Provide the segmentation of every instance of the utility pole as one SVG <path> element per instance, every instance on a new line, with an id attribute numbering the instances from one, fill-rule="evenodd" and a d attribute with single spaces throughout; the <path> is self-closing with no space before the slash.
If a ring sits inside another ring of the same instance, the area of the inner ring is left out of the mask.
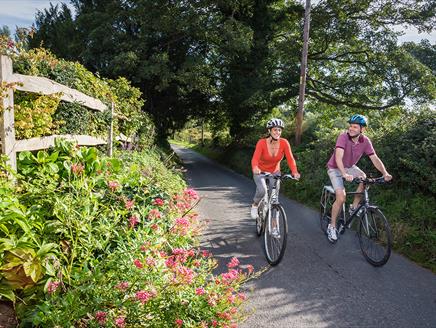
<path id="1" fill-rule="evenodd" d="M 303 41 L 303 47 L 301 63 L 300 84 L 299 91 L 298 108 L 296 118 L 296 124 L 295 145 L 298 146 L 301 142 L 302 132 L 302 128 L 304 112 L 304 102 L 305 96 L 306 76 L 307 65 L 308 45 L 310 24 L 310 14 L 311 4 L 310 0 L 306 0 L 304 20 Z"/>

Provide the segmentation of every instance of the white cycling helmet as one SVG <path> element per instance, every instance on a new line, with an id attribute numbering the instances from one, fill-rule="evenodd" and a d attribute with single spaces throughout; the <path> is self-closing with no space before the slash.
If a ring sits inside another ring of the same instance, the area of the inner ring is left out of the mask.
<path id="1" fill-rule="evenodd" d="M 284 129 L 284 124 L 283 120 L 277 118 L 273 118 L 269 120 L 266 125 L 266 128 L 269 129 L 276 127 L 280 127 L 280 128 Z"/>

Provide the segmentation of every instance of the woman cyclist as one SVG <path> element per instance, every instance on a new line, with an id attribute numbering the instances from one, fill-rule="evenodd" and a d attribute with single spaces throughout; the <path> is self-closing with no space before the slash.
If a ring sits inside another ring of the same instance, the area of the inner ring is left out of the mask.
<path id="1" fill-rule="evenodd" d="M 256 190 L 251 209 L 251 218 L 256 219 L 258 215 L 258 205 L 260 201 L 264 196 L 267 190 L 266 182 L 264 176 L 259 173 L 263 172 L 268 172 L 274 174 L 280 174 L 280 163 L 284 156 L 286 156 L 287 162 L 294 178 L 299 179 L 300 175 L 298 172 L 295 160 L 293 156 L 289 142 L 280 136 L 284 127 L 284 123 L 281 119 L 273 118 L 267 122 L 266 129 L 267 127 L 269 133 L 268 137 L 260 139 L 257 143 L 251 162 L 254 181 L 256 185 Z M 273 182 L 271 178 L 270 183 Z"/>

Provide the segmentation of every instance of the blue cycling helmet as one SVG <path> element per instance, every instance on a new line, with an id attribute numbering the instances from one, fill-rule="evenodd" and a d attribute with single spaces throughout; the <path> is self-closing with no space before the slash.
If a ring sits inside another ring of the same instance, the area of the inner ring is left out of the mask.
<path id="1" fill-rule="evenodd" d="M 362 115 L 358 114 L 356 114 L 351 116 L 348 122 L 350 124 L 358 124 L 363 127 L 366 127 L 368 122 L 366 117 Z"/>

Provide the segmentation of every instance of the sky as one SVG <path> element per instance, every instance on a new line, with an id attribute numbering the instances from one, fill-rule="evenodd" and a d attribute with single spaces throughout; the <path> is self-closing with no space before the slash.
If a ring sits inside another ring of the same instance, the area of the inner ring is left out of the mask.
<path id="1" fill-rule="evenodd" d="M 30 27 L 34 21 L 37 10 L 42 10 L 45 8 L 49 8 L 50 3 L 56 4 L 65 3 L 69 3 L 69 1 L 63 0 L 0 0 L 0 27 L 7 25 L 13 34 L 14 34 L 16 26 L 21 27 Z M 416 29 L 410 29 L 406 30 L 402 27 L 398 26 L 395 28 L 399 31 L 403 30 L 406 34 L 398 38 L 400 43 L 410 41 L 418 42 L 424 38 L 430 40 L 431 44 L 436 44 L 436 31 L 430 34 L 422 33 L 420 35 Z"/>

